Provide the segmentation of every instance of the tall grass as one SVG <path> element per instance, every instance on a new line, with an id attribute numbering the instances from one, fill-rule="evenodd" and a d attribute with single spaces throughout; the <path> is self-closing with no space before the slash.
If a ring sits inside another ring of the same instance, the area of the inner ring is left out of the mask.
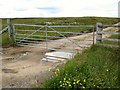
<path id="1" fill-rule="evenodd" d="M 56 69 L 54 76 L 54 77 L 47 80 L 44 85 L 45 88 L 120 88 L 119 85 L 119 65 L 120 55 L 119 57 L 120 49 L 118 48 L 109 47 L 105 47 L 94 45 L 96 46 L 92 46 L 90 49 L 86 50 L 81 54 L 76 55 L 73 59 L 67 62 L 62 68 L 58 69 Z M 113 35 L 109 38 L 119 39 L 119 36 L 117 35 Z M 109 42 L 105 41 L 102 43 L 109 44 Z M 113 41 L 111 44 L 115 44 Z"/>
<path id="2" fill-rule="evenodd" d="M 8 47 L 13 45 L 14 43 L 13 42 L 9 37 L 8 33 L 3 33 L 2 35 L 2 39 L 0 40 L 0 44 L 4 47 Z"/>
<path id="3" fill-rule="evenodd" d="M 92 46 L 91 48 L 85 51 L 81 54 L 79 54 L 74 58 L 66 63 L 62 68 L 56 70 L 54 76 L 46 81 L 44 85 L 45 88 L 117 88 L 119 87 L 118 74 L 118 67 L 120 56 L 118 55 L 120 51 L 118 48 L 103 47 L 99 46 Z"/>

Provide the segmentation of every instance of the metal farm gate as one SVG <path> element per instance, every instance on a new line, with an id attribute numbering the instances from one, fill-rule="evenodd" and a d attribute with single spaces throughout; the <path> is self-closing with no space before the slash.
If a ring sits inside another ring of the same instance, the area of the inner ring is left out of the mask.
<path id="1" fill-rule="evenodd" d="M 22 46 L 36 47 L 41 48 L 45 48 L 55 50 L 55 47 L 53 46 L 55 43 L 60 45 L 60 43 L 69 42 L 69 45 L 73 45 L 75 47 L 85 48 L 90 45 L 93 44 L 94 44 L 94 39 L 93 34 L 95 33 L 87 33 L 87 29 L 90 29 L 94 31 L 94 26 L 69 26 L 71 25 L 67 26 L 68 25 L 60 26 L 50 26 L 46 24 L 47 25 L 36 25 L 20 24 L 14 24 L 15 33 L 15 41 L 17 45 Z M 26 28 L 28 27 L 32 29 L 31 31 L 30 29 L 28 30 L 19 29 L 15 28 L 17 25 L 18 27 L 18 28 L 22 27 Z M 89 34 L 89 36 L 90 36 L 92 37 L 88 40 L 85 39 L 88 37 L 84 35 Z M 88 44 L 84 42 L 81 41 L 85 41 L 83 40 L 89 41 L 92 43 Z M 81 31 L 86 30 L 86 32 L 83 32 Z M 41 46 L 39 45 L 37 44 L 41 44 Z M 53 45 L 50 45 L 52 44 L 53 42 Z M 83 34 L 83 38 L 82 36 Z M 50 42 L 51 44 L 49 44 Z"/>
<path id="2" fill-rule="evenodd" d="M 44 48 L 46 51 L 46 53 L 49 52 L 53 51 L 64 52 L 75 53 L 79 53 L 84 49 L 91 46 L 93 43 L 94 45 L 94 28 L 96 28 L 92 25 L 48 25 L 46 22 L 46 25 L 40 25 L 22 24 L 13 24 L 9 18 L 8 21 L 8 26 L 11 37 L 16 45 L 21 46 L 33 47 L 40 48 Z"/>

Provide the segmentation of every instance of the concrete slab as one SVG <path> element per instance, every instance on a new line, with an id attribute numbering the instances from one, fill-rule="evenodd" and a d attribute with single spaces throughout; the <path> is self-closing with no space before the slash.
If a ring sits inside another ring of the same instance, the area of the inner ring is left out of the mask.
<path id="1" fill-rule="evenodd" d="M 54 57 L 47 56 L 46 58 L 49 59 L 57 60 L 64 61 L 65 59 Z"/>
<path id="2" fill-rule="evenodd" d="M 51 52 L 44 54 L 47 56 L 55 57 L 59 58 L 70 59 L 71 58 L 76 54 L 72 53 L 59 51 L 54 51 L 56 52 Z"/>
<path id="3" fill-rule="evenodd" d="M 59 60 L 55 60 L 46 58 L 43 58 L 42 61 L 54 62 L 61 62 Z"/>

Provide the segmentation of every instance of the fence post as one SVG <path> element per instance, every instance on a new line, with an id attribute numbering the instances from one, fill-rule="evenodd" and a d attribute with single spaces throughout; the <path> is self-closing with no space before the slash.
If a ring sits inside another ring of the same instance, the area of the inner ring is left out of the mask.
<path id="1" fill-rule="evenodd" d="M 46 53 L 48 49 L 48 42 L 47 44 L 48 40 L 48 23 L 46 23 L 45 27 L 46 31 L 45 29 L 46 33 Z"/>
<path id="2" fill-rule="evenodd" d="M 99 39 L 102 39 L 102 34 L 98 33 L 102 31 L 102 23 L 97 23 L 96 26 L 96 44 L 100 44 L 102 40 Z"/>
<path id="3" fill-rule="evenodd" d="M 16 44 L 15 35 L 15 30 L 13 25 L 11 19 L 7 19 L 8 29 L 8 30 L 10 41 L 11 39 L 14 45 Z"/>
<path id="4" fill-rule="evenodd" d="M 94 46 L 95 38 L 95 32 L 94 28 L 96 27 L 93 27 L 93 44 Z"/>

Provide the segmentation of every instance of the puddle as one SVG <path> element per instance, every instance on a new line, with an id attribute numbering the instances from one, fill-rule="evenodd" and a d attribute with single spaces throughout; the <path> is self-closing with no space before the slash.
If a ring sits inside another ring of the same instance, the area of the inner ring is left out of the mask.
<path id="1" fill-rule="evenodd" d="M 3 69 L 1 70 L 5 73 L 18 73 L 18 71 L 14 69 Z"/>
<path id="2" fill-rule="evenodd" d="M 14 52 L 10 54 L 12 55 L 23 54 L 29 53 L 31 51 L 17 51 L 19 52 Z"/>
<path id="3" fill-rule="evenodd" d="M 50 50 L 47 52 L 52 52 L 57 50 Z"/>
<path id="4" fill-rule="evenodd" d="M 8 57 L 1 59 L 3 60 L 10 61 L 15 59 L 12 57 Z"/>
<path id="5" fill-rule="evenodd" d="M 25 52 L 23 53 L 22 53 L 16 56 L 16 60 L 18 60 L 24 57 L 25 56 L 26 56 L 32 52 Z"/>

